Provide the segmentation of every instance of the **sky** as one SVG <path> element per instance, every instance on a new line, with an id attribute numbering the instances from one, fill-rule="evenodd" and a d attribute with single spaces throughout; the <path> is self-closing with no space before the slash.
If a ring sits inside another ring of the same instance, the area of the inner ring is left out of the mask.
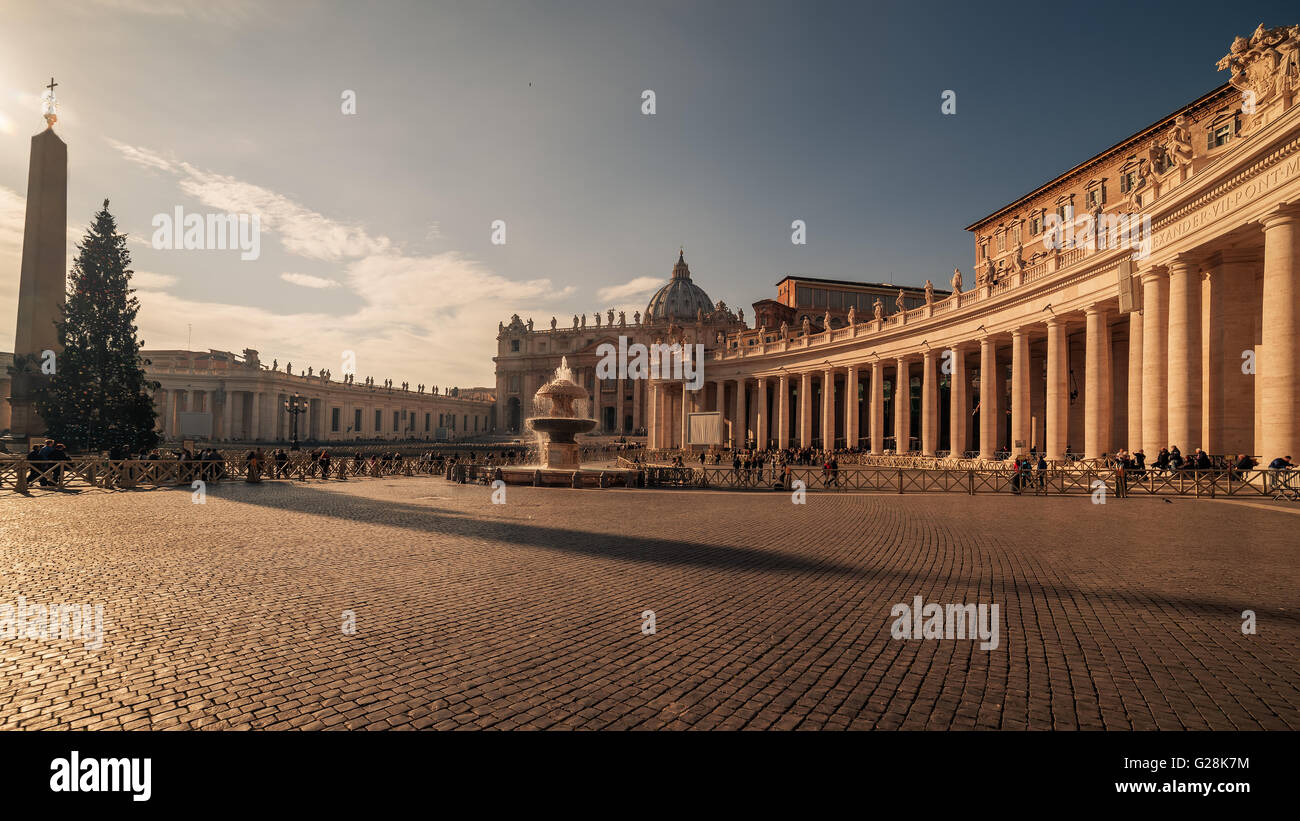
<path id="1" fill-rule="evenodd" d="M 581 313 L 642 310 L 684 249 L 696 284 L 734 308 L 775 296 L 775 283 L 788 274 L 913 285 L 947 282 L 955 265 L 969 272 L 975 243 L 963 228 L 1226 81 L 1215 65 L 1236 35 L 1300 21 L 1294 2 L 1057 4 L 593 1 L 335 2 L 220 0 L 2 0 L 0 33 L 0 350 L 13 347 L 30 137 L 44 128 L 39 97 L 53 75 L 59 102 L 57 131 L 69 146 L 69 257 L 105 197 L 130 243 L 142 307 L 138 325 L 146 348 L 257 349 L 263 360 L 341 371 L 345 351 L 355 356 L 357 375 L 447 387 L 493 385 L 496 327 L 516 313 L 541 328 Z M 155 248 L 155 217 L 183 214 L 256 214 L 261 227 L 259 256 L 246 260 L 238 250 Z M 791 243 L 793 220 L 806 223 L 806 244 Z M 940 109 L 947 90 L 955 92 L 956 114 Z M 654 114 L 643 114 L 645 90 L 654 91 Z M 505 222 L 504 243 L 492 242 L 497 220 Z"/>

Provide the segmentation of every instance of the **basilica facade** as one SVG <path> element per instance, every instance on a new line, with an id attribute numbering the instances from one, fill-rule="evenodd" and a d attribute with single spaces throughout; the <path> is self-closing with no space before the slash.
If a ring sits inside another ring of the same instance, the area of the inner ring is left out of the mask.
<path id="1" fill-rule="evenodd" d="M 715 304 L 693 280 L 682 250 L 667 283 L 652 296 L 644 312 L 636 311 L 631 318 L 611 310 L 595 314 L 589 324 L 587 316 L 574 316 L 567 326 L 552 316 L 548 328 L 535 328 L 532 320 L 522 321 L 518 315 L 499 325 L 498 351 L 495 357 L 498 424 L 503 432 L 527 433 L 524 422 L 531 413 L 533 397 L 537 390 L 552 379 L 563 360 L 574 374 L 574 380 L 589 392 L 585 412 L 598 421 L 596 431 L 609 434 L 643 434 L 650 423 L 648 383 L 639 379 L 597 379 L 598 349 L 603 343 L 618 347 L 620 336 L 628 344 L 703 344 L 706 351 L 717 351 L 720 336 L 744 329 L 743 310 L 733 312 L 721 301 Z"/>
<path id="2" fill-rule="evenodd" d="M 689 410 L 721 411 L 731 423 L 731 445 L 857 447 L 876 454 L 965 455 L 989 460 L 1037 449 L 1050 460 L 1142 449 L 1151 459 L 1163 447 L 1272 458 L 1300 453 L 1300 50 L 1300 27 L 1260 28 L 1236 39 L 1219 64 L 1228 82 L 968 226 L 973 242 L 972 276 L 955 269 L 947 294 L 927 287 L 922 303 L 911 308 L 900 293 L 896 312 L 860 312 L 840 323 L 729 329 L 704 362 L 705 387 L 696 391 L 668 378 L 647 383 L 648 435 L 652 449 L 689 445 Z"/>

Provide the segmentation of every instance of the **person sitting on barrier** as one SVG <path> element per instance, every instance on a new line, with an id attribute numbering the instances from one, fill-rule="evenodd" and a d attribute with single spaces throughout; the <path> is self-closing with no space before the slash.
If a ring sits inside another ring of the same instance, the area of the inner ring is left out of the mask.
<path id="1" fill-rule="evenodd" d="M 1169 469 L 1170 461 L 1170 453 L 1168 448 L 1162 447 L 1158 454 L 1153 466 L 1156 470 L 1162 473 Z"/>
<path id="2" fill-rule="evenodd" d="M 1132 469 L 1131 471 L 1134 476 L 1139 478 L 1145 475 L 1146 470 L 1145 465 L 1145 453 L 1140 449 L 1133 452 L 1132 457 Z"/>
<path id="3" fill-rule="evenodd" d="M 1171 472 L 1180 470 L 1184 467 L 1185 461 L 1177 445 L 1171 445 L 1169 449 L 1169 463 L 1168 468 Z"/>
<path id="4" fill-rule="evenodd" d="M 1244 472 L 1252 470 L 1256 467 L 1257 463 L 1246 454 L 1238 454 L 1232 471 L 1230 475 L 1235 480 L 1241 480 L 1245 478 Z"/>
<path id="5" fill-rule="evenodd" d="M 1194 454 L 1194 459 L 1192 463 L 1197 471 L 1204 470 L 1208 471 L 1213 469 L 1213 464 L 1208 454 L 1204 452 L 1201 448 L 1196 448 Z"/>
<path id="6" fill-rule="evenodd" d="M 66 452 L 66 446 L 62 443 L 58 443 L 53 446 L 53 451 L 50 458 L 55 465 L 52 477 L 52 484 L 58 486 L 61 482 L 63 467 L 60 462 L 70 461 L 70 457 Z"/>
<path id="7" fill-rule="evenodd" d="M 29 468 L 27 476 L 27 482 L 28 484 L 37 479 L 41 471 L 41 455 L 42 446 L 39 444 L 34 444 L 27 457 Z"/>
<path id="8" fill-rule="evenodd" d="M 49 472 L 53 464 L 54 448 L 55 442 L 51 439 L 46 439 L 44 444 L 37 452 L 35 463 L 38 467 L 38 471 L 41 475 L 39 481 L 39 486 L 50 486 L 52 483 L 51 479 L 52 473 Z"/>

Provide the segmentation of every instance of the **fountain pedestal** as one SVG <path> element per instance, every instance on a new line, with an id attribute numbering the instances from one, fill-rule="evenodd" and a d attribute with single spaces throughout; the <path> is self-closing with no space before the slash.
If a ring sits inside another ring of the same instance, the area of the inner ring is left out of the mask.
<path id="1" fill-rule="evenodd" d="M 570 442 L 543 441 L 540 449 L 541 463 L 550 469 L 578 468 L 580 464 L 580 448 L 578 444 Z"/>

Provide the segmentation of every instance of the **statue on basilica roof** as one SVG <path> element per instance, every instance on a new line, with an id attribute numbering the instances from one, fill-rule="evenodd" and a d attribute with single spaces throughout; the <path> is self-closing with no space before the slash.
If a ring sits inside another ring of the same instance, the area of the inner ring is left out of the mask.
<path id="1" fill-rule="evenodd" d="M 962 283 L 962 275 L 959 268 L 955 267 L 951 281 L 952 291 L 954 295 L 958 295 L 961 293 Z"/>

